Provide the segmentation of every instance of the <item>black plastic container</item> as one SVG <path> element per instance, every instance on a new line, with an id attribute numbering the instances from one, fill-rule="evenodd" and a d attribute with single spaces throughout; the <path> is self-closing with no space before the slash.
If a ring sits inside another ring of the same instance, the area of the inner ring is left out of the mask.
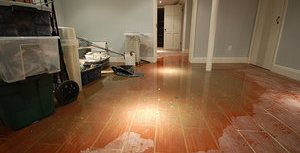
<path id="1" fill-rule="evenodd" d="M 82 84 L 85 85 L 86 85 L 94 81 L 99 79 L 101 76 L 102 65 L 100 64 L 95 66 L 82 71 L 81 74 Z"/>
<path id="2" fill-rule="evenodd" d="M 53 84 L 53 75 L 46 74 L 30 77 L 25 80 L 13 83 L 7 83 L 0 81 L 0 118 L 4 125 L 11 128 L 15 130 L 25 127 L 47 116 L 48 116 L 54 112 Z"/>
<path id="3" fill-rule="evenodd" d="M 51 36 L 52 31 L 51 30 L 51 12 L 46 11 L 38 10 L 35 8 L 16 6 L 12 5 L 14 6 L 0 6 L 0 36 Z"/>

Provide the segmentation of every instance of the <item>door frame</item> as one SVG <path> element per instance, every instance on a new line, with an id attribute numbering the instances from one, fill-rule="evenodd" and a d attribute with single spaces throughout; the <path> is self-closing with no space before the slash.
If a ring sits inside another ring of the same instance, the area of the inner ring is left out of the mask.
<path id="1" fill-rule="evenodd" d="M 158 21 L 158 16 L 159 14 L 158 14 L 158 11 L 159 9 L 163 9 L 163 12 L 165 11 L 165 8 L 164 7 L 157 7 L 157 21 Z M 158 30 L 159 27 L 158 27 L 158 23 L 157 23 L 157 36 L 159 31 Z M 164 46 L 164 39 L 163 39 L 163 46 Z M 161 48 L 157 46 L 157 48 Z M 157 40 L 157 43 L 158 43 L 158 40 Z M 163 34 L 163 35 L 165 35 Z M 164 27 L 163 27 L 164 28 Z M 163 36 L 164 37 L 164 36 Z"/>
<path id="2" fill-rule="evenodd" d="M 248 64 L 255 64 L 251 62 L 254 60 L 253 58 L 257 57 L 253 49 L 254 49 L 254 43 L 257 38 L 255 37 L 260 34 L 257 29 L 258 29 L 259 24 L 258 24 L 260 19 L 262 18 L 260 15 L 260 9 L 262 6 L 262 0 L 258 0 L 258 4 L 257 9 L 255 23 L 253 30 L 253 31 L 250 48 L 249 49 L 248 60 Z M 271 72 L 272 71 L 274 66 L 276 62 L 277 55 L 283 30 L 285 22 L 287 12 L 288 4 L 288 0 L 284 0 L 284 5 L 282 15 L 282 19 L 279 31 L 278 38 L 277 40 L 275 49 L 272 56 L 272 60 L 270 68 Z"/>
<path id="3" fill-rule="evenodd" d="M 278 40 L 275 50 L 273 57 L 272 67 L 271 69 L 273 72 L 274 68 L 272 68 L 276 65 L 276 61 L 278 54 L 279 47 L 282 36 L 285 23 L 287 13 L 288 9 L 289 0 L 285 0 L 284 5 L 283 16 L 282 20 L 282 24 L 280 28 L 279 37 L 278 35 Z"/>
<path id="4" fill-rule="evenodd" d="M 152 60 L 155 64 L 157 61 L 157 11 L 158 7 L 157 0 L 153 0 L 153 38 L 154 36 L 153 41 L 154 42 L 153 45 L 154 59 Z M 181 0 L 181 2 L 185 4 L 185 5 L 187 4 L 186 0 Z M 183 36 L 181 36 L 181 42 L 182 40 L 181 46 L 183 45 L 183 41 L 186 41 L 184 40 L 183 40 Z M 182 26 L 185 25 L 186 25 L 186 20 L 182 19 L 184 21 Z M 182 33 L 187 32 L 185 27 L 185 29 L 181 29 L 183 30 Z M 186 11 L 183 11 L 185 17 L 187 15 Z M 189 33 L 192 34 L 192 32 Z M 192 23 L 191 26 L 192 28 Z"/>
<path id="5" fill-rule="evenodd" d="M 191 23 L 190 35 L 189 50 L 189 61 L 190 63 L 194 63 L 193 58 L 194 58 L 195 46 L 196 30 L 197 21 L 198 7 L 198 0 L 192 0 L 192 6 Z"/>
<path id="6" fill-rule="evenodd" d="M 181 45 L 181 49 L 183 53 L 185 51 L 186 41 L 186 36 L 187 30 L 185 29 L 187 29 L 186 25 L 187 21 L 187 11 L 188 11 L 187 9 L 188 5 L 187 0 L 181 0 L 184 2 L 182 2 L 184 7 L 182 13 L 183 13 L 182 17 L 183 15 L 182 22 L 182 33 L 181 40 L 182 38 L 181 43 L 182 41 Z"/>
<path id="7" fill-rule="evenodd" d="M 154 53 L 153 57 L 154 59 L 152 60 L 154 64 L 155 63 L 157 62 L 157 11 L 158 7 L 157 4 L 157 0 L 153 0 L 153 53 Z"/>

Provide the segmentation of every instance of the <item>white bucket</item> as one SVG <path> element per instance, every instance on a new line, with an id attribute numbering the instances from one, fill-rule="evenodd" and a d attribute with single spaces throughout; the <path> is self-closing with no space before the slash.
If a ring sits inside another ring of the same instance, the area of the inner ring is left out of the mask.
<path id="1" fill-rule="evenodd" d="M 64 27 L 60 27 L 59 30 L 61 39 L 61 43 L 63 51 L 64 56 L 64 60 L 69 77 L 69 79 L 76 82 L 79 86 L 80 90 L 82 90 L 82 86 L 81 73 L 79 59 L 79 51 L 78 53 L 79 44 L 78 39 L 77 41 L 76 36 L 74 28 Z"/>
<path id="2" fill-rule="evenodd" d="M 135 53 L 131 52 L 132 53 L 125 53 L 125 65 L 131 65 L 135 66 L 136 64 L 136 57 Z"/>

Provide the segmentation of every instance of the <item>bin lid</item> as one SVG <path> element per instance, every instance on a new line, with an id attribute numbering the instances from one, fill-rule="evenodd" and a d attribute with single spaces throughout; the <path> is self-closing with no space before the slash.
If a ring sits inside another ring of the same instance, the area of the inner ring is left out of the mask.
<path id="1" fill-rule="evenodd" d="M 34 39 L 35 40 L 39 40 L 37 39 L 43 40 L 48 39 L 46 40 L 53 39 L 60 39 L 60 37 L 56 36 L 37 36 L 39 37 L 33 36 L 28 36 L 24 37 L 0 37 L 0 41 L 10 40 L 14 41 L 12 40 L 18 40 L 16 41 L 23 40 L 30 40 Z"/>
<path id="2" fill-rule="evenodd" d="M 61 39 L 61 45 L 64 46 L 77 46 L 78 48 L 79 44 L 79 41 L 76 39 L 72 40 L 74 39 Z"/>

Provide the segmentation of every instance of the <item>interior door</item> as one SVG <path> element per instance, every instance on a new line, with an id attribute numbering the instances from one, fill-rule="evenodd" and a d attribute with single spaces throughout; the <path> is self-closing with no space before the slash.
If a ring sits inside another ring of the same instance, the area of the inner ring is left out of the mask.
<path id="1" fill-rule="evenodd" d="M 277 44 L 279 40 L 280 28 L 281 30 L 282 23 L 281 23 L 284 13 L 285 0 L 261 0 L 260 3 L 258 10 L 258 18 L 256 21 L 256 30 L 254 36 L 254 41 L 252 47 L 250 58 L 250 63 L 267 69 L 271 69 L 272 67 L 275 52 Z"/>
<path id="2" fill-rule="evenodd" d="M 180 50 L 181 46 L 181 30 L 182 24 L 181 26 L 182 20 L 182 9 L 181 5 L 167 5 L 163 8 L 165 8 L 164 21 L 164 49 L 169 49 Z"/>
<path id="3" fill-rule="evenodd" d="M 164 45 L 164 8 L 158 8 L 157 19 L 157 47 L 163 47 Z"/>

